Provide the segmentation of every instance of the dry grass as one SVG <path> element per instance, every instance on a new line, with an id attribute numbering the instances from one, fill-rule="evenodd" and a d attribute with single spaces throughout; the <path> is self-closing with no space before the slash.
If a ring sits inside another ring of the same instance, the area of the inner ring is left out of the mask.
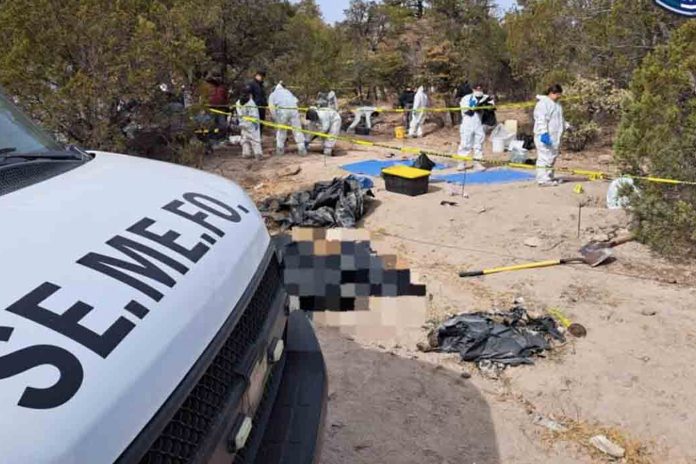
<path id="1" fill-rule="evenodd" d="M 570 419 L 566 419 L 558 422 L 567 427 L 567 431 L 559 432 L 547 431 L 545 434 L 545 439 L 548 443 L 560 440 L 574 443 L 587 452 L 596 462 L 615 462 L 619 460 L 604 454 L 598 450 L 590 443 L 590 439 L 597 435 L 604 435 L 610 440 L 625 449 L 625 457 L 619 461 L 626 464 L 654 464 L 653 460 L 647 446 L 639 441 L 632 438 L 619 429 L 614 427 L 609 427 Z"/>

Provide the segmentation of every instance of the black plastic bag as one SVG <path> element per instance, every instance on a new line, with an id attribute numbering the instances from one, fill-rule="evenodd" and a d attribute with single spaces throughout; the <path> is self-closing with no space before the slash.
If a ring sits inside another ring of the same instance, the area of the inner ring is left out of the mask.
<path id="1" fill-rule="evenodd" d="M 425 153 L 421 153 L 419 157 L 415 161 L 413 165 L 414 168 L 422 169 L 424 170 L 431 171 L 436 165 Z"/>
<path id="2" fill-rule="evenodd" d="M 551 348 L 550 339 L 564 341 L 565 339 L 558 329 L 554 319 L 550 317 L 530 318 L 523 307 L 517 307 L 508 312 L 496 313 L 481 313 L 461 314 L 446 321 L 437 330 L 438 350 L 444 352 L 458 352 L 463 360 L 476 362 L 487 360 L 507 365 L 533 364 L 532 357 Z"/>
<path id="3" fill-rule="evenodd" d="M 527 150 L 531 150 L 535 148 L 534 137 L 533 135 L 522 133 L 517 136 L 517 139 L 523 141 L 523 148 Z"/>
<path id="4" fill-rule="evenodd" d="M 295 226 L 314 227 L 341 227 L 350 228 L 355 227 L 358 220 L 365 215 L 365 196 L 372 197 L 372 191 L 361 188 L 359 179 L 349 178 L 337 178 L 332 181 L 315 183 L 311 191 L 295 192 L 283 198 L 268 198 L 259 205 L 259 209 L 264 217 L 272 219 L 284 230 Z"/>

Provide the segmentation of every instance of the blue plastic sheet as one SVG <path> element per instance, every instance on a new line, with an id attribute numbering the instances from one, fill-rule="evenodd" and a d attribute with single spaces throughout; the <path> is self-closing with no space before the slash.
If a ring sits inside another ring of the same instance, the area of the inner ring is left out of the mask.
<path id="1" fill-rule="evenodd" d="M 379 177 L 383 169 L 397 165 L 404 165 L 411 166 L 415 160 L 366 160 L 341 166 L 341 168 L 354 174 L 367 175 L 375 177 Z M 434 170 L 448 169 L 448 166 L 441 164 L 436 164 Z"/>
<path id="2" fill-rule="evenodd" d="M 431 182 L 443 182 L 459 184 L 494 184 L 501 183 L 522 182 L 531 180 L 535 178 L 535 173 L 533 172 L 502 168 L 504 169 L 498 169 L 479 172 L 461 172 L 450 174 L 434 176 L 431 178 Z"/>

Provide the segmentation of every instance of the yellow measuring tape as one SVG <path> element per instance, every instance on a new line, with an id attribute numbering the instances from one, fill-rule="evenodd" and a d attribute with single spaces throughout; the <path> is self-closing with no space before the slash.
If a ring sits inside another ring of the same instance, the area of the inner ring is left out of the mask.
<path id="1" fill-rule="evenodd" d="M 407 154 L 423 154 L 442 157 L 460 161 L 474 161 L 474 157 L 448 153 L 415 147 L 402 147 L 339 135 L 331 135 L 298 127 L 266 121 L 251 117 L 245 116 L 242 119 L 276 129 L 300 132 L 322 138 L 345 142 L 356 145 L 383 148 Z M 559 171 L 587 177 L 590 181 L 610 180 L 615 177 L 601 171 L 566 168 L 548 168 Z M 624 177 L 658 183 L 677 185 L 696 185 L 695 181 L 685 181 L 655 177 L 622 175 L 617 177 Z M 492 166 L 528 169 L 537 169 L 537 167 L 526 164 L 494 160 L 482 160 L 483 164 Z M 214 109 L 209 110 L 215 114 L 232 115 L 230 113 Z"/>

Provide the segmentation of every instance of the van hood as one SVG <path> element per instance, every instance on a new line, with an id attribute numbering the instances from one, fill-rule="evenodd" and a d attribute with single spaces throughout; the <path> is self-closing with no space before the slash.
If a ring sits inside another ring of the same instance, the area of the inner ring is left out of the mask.
<path id="1" fill-rule="evenodd" d="M 1 196 L 0 257 L 0 439 L 4 462 L 59 463 L 109 463 L 117 459 L 175 389 L 227 319 L 263 261 L 271 241 L 253 202 L 238 186 L 225 179 L 188 168 L 140 158 L 97 152 L 93 160 L 64 174 Z"/>

